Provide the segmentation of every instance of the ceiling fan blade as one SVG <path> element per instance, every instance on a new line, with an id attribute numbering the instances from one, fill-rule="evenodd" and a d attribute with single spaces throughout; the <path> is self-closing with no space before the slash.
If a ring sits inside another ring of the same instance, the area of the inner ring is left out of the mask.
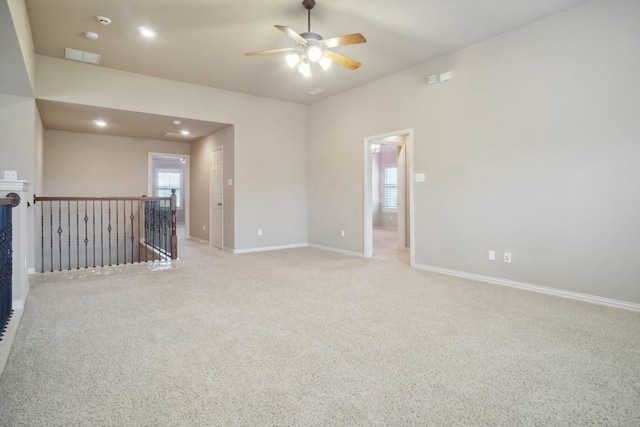
<path id="1" fill-rule="evenodd" d="M 328 48 L 332 48 L 340 46 L 350 45 L 355 44 L 366 43 L 366 38 L 362 34 L 358 33 L 353 33 L 355 34 L 345 35 L 338 37 L 327 39 L 322 40 L 318 43 L 323 47 Z"/>
<path id="2" fill-rule="evenodd" d="M 278 49 L 264 50 L 252 52 L 248 52 L 244 54 L 247 56 L 251 56 L 267 54 L 290 52 L 296 51 L 299 49 L 293 48 L 280 48 Z"/>
<path id="3" fill-rule="evenodd" d="M 340 64 L 352 70 L 354 70 L 360 67 L 361 63 L 355 60 L 345 56 L 329 50 L 324 50 L 323 55 Z"/>
<path id="4" fill-rule="evenodd" d="M 289 27 L 280 25 L 274 25 L 276 28 L 283 32 L 289 37 L 298 43 L 303 44 L 303 45 L 307 43 L 307 39 L 306 41 L 301 35 L 297 33 Z"/>

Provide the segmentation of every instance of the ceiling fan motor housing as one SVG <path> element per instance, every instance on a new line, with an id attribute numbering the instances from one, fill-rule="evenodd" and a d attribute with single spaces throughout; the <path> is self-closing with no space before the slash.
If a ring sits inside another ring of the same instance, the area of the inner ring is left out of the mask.
<path id="1" fill-rule="evenodd" d="M 308 10 L 309 10 L 313 9 L 316 3 L 315 0 L 303 0 L 302 3 L 304 7 Z"/>
<path id="2" fill-rule="evenodd" d="M 322 36 L 316 33 L 310 32 L 304 32 L 299 35 L 307 41 L 313 41 L 318 42 L 322 40 L 323 40 Z"/>

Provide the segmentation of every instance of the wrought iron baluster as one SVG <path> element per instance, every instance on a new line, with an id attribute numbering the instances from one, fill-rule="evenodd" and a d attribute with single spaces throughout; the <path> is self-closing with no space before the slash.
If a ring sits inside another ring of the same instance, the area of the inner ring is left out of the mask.
<path id="1" fill-rule="evenodd" d="M 111 202 L 109 199 L 108 204 L 108 222 L 109 224 L 107 229 L 109 234 L 108 233 L 109 249 L 109 266 L 113 265 L 112 264 L 111 255 L 111 233 L 112 229 L 111 222 Z"/>
<path id="2" fill-rule="evenodd" d="M 141 247 L 140 242 L 141 230 L 140 225 L 141 207 L 141 203 L 145 203 L 138 200 L 137 205 L 137 219 L 138 235 L 137 239 L 138 257 L 138 262 L 141 262 L 140 245 Z"/>
<path id="3" fill-rule="evenodd" d="M 134 219 L 135 217 L 133 211 L 134 213 L 133 206 L 133 200 L 131 200 L 130 203 L 130 210 L 131 230 L 131 235 L 130 240 L 131 238 L 131 262 L 133 263 L 135 262 L 134 257 Z"/>
<path id="4" fill-rule="evenodd" d="M 163 260 L 168 260 L 167 254 L 169 251 L 169 236 L 167 230 L 170 225 L 170 219 L 169 221 L 170 213 L 170 206 L 167 206 L 168 202 L 165 201 L 165 206 L 163 210 L 163 225 L 162 229 L 164 242 L 163 249 Z"/>
<path id="5" fill-rule="evenodd" d="M 68 233 L 68 270 L 71 270 L 71 233 L 70 212 L 70 201 L 67 201 L 67 205 Z"/>
<path id="6" fill-rule="evenodd" d="M 104 211 L 103 206 L 103 202 L 101 199 L 100 204 L 100 234 L 101 246 L 100 244 L 101 250 L 101 266 L 104 267 L 104 252 L 103 233 L 104 229 L 103 224 L 103 215 Z"/>
<path id="7" fill-rule="evenodd" d="M 41 273 L 44 273 L 44 204 L 40 203 L 41 217 Z"/>
<path id="8" fill-rule="evenodd" d="M 79 224 L 79 201 L 76 201 L 76 248 L 77 258 L 76 269 L 80 269 L 79 254 L 80 250 L 79 245 L 79 235 L 80 231 Z"/>
<path id="9" fill-rule="evenodd" d="M 54 272 L 53 267 L 53 212 L 52 201 L 50 201 L 50 263 L 51 261 L 50 268 L 50 272 Z"/>
<path id="10" fill-rule="evenodd" d="M 89 241 L 88 236 L 88 208 L 87 201 L 85 201 L 85 214 L 83 218 L 85 230 L 85 237 L 83 241 L 85 246 L 85 268 L 88 268 L 88 245 Z"/>
<path id="11" fill-rule="evenodd" d="M 115 212 L 116 220 L 116 265 L 119 265 L 119 227 L 118 206 L 118 202 L 116 199 L 115 203 L 116 213 Z"/>
<path id="12" fill-rule="evenodd" d="M 96 266 L 96 233 L 95 228 L 96 228 L 95 207 L 95 201 L 96 200 L 92 201 L 92 229 L 93 251 L 93 268 L 97 267 Z"/>
<path id="13" fill-rule="evenodd" d="M 57 230 L 58 238 L 58 246 L 59 252 L 58 250 L 59 262 L 59 271 L 62 271 L 62 258 L 61 239 L 61 235 L 63 231 L 61 227 L 61 203 L 59 200 L 58 205 L 58 224 L 59 226 Z"/>

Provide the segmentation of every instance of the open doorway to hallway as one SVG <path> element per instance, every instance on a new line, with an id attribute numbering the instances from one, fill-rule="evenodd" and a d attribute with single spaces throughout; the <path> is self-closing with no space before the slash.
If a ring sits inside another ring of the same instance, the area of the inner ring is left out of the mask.
<path id="1" fill-rule="evenodd" d="M 413 265 L 413 249 L 411 245 L 413 230 L 412 210 L 413 200 L 413 187 L 410 179 L 412 168 L 412 155 L 411 148 L 413 136 L 411 130 L 402 131 L 365 138 L 365 186 L 364 217 L 365 231 L 364 252 L 366 257 L 392 256 Z"/>
<path id="2" fill-rule="evenodd" d="M 189 235 L 189 222 L 185 220 L 189 217 L 189 155 L 184 155 L 164 153 L 149 153 L 148 178 L 148 195 L 151 197 L 170 197 L 172 188 L 176 190 L 177 201 L 176 222 L 183 232 Z"/>

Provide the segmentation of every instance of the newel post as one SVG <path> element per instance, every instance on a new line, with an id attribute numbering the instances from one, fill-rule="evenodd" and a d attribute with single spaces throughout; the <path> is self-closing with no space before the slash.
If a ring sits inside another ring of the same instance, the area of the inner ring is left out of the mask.
<path id="1" fill-rule="evenodd" d="M 171 193 L 170 207 L 171 213 L 171 259 L 173 260 L 178 258 L 177 239 L 176 219 L 177 219 L 176 215 L 177 205 L 176 190 L 172 188 Z"/>

